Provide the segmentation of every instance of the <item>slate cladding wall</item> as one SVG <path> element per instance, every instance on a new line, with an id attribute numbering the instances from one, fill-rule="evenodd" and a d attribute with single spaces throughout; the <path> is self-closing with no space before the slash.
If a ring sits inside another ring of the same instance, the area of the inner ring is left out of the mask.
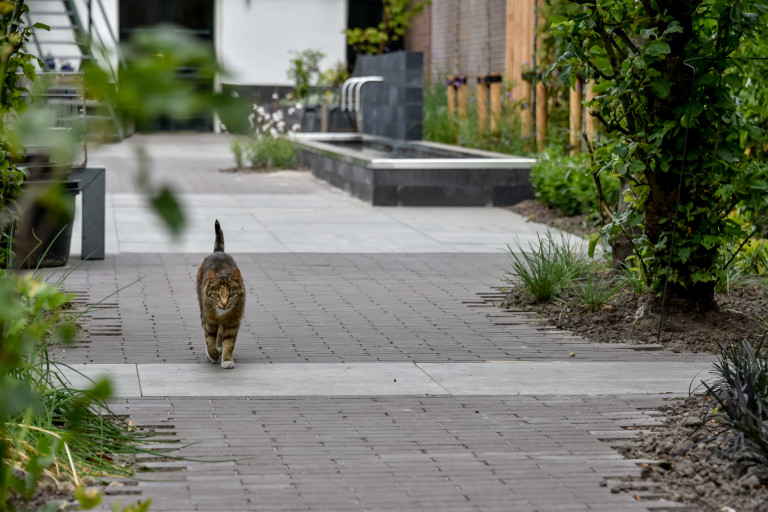
<path id="1" fill-rule="evenodd" d="M 388 54 L 360 57 L 356 64 L 354 75 L 359 77 L 370 76 L 383 76 L 383 82 L 365 84 L 362 91 L 363 133 L 402 140 L 418 140 L 422 139 L 423 93 L 423 56 L 421 52 L 396 52 Z"/>
<path id="2" fill-rule="evenodd" d="M 302 164 L 311 168 L 314 175 L 364 201 L 376 206 L 506 206 L 515 204 L 523 200 L 534 198 L 534 192 L 529 179 L 531 169 L 370 169 L 360 165 L 302 149 L 299 156 Z"/>

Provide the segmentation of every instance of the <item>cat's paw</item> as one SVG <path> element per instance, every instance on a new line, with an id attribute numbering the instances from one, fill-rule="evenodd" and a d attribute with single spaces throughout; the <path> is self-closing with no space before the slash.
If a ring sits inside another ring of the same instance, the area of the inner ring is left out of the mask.
<path id="1" fill-rule="evenodd" d="M 225 369 L 233 369 L 235 366 L 234 362 L 231 360 L 227 361 L 222 361 L 221 363 L 221 367 Z"/>
<path id="2" fill-rule="evenodd" d="M 210 363 L 217 363 L 219 360 L 219 353 L 217 353 L 213 355 L 209 354 L 206 350 L 206 357 Z"/>

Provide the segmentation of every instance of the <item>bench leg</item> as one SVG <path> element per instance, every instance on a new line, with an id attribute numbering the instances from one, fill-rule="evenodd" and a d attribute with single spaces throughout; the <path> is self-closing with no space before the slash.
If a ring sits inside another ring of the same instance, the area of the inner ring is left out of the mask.
<path id="1" fill-rule="evenodd" d="M 101 168 L 91 168 L 77 169 L 77 174 L 81 181 L 82 203 L 82 259 L 104 260 L 105 254 L 105 169 Z"/>

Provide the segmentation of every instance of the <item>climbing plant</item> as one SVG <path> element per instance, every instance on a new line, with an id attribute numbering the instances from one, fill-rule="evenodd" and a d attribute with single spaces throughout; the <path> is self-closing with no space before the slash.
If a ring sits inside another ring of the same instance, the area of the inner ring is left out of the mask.
<path id="1" fill-rule="evenodd" d="M 36 77 L 36 64 L 42 65 L 37 58 L 25 51 L 25 44 L 30 38 L 32 28 L 24 24 L 21 15 L 29 9 L 22 0 L 0 2 L 0 267 L 4 266 L 9 256 L 8 241 L 11 235 L 11 227 L 16 219 L 14 204 L 21 194 L 21 188 L 24 178 L 24 171 L 16 166 L 24 153 L 24 149 L 8 129 L 17 118 L 26 111 L 28 105 L 25 99 L 28 92 L 23 83 L 24 78 L 32 82 Z M 34 28 L 47 29 L 43 24 L 36 24 Z"/>
<path id="2" fill-rule="evenodd" d="M 624 184 L 622 198 L 628 207 L 613 212 L 612 221 L 602 231 L 607 240 L 629 239 L 654 297 L 659 298 L 668 284 L 668 298 L 683 306 L 704 310 L 714 307 L 714 285 L 733 259 L 720 248 L 749 239 L 764 230 L 768 193 L 766 163 L 744 152 L 749 145 L 764 144 L 764 133 L 753 117 L 745 117 L 738 96 L 749 79 L 762 81 L 762 77 L 747 77 L 745 65 L 732 59 L 742 56 L 741 49 L 758 35 L 767 21 L 768 5 L 758 0 L 576 0 L 583 10 L 571 19 L 552 17 L 553 28 L 568 38 L 565 50 L 549 71 L 560 69 L 560 78 L 573 85 L 578 75 L 595 79 L 596 98 L 587 105 L 612 137 L 612 143 L 601 149 L 611 156 L 593 167 L 593 172 L 618 174 Z M 736 207 L 755 213 L 751 225 L 739 224 L 728 218 Z"/>
<path id="3" fill-rule="evenodd" d="M 382 0 L 382 20 L 376 27 L 354 28 L 346 29 L 347 41 L 357 53 L 368 54 L 384 54 L 391 41 L 396 41 L 404 37 L 405 33 L 413 18 L 422 12 L 425 6 L 429 4 L 430 0 L 422 0 L 414 2 L 410 0 Z"/>

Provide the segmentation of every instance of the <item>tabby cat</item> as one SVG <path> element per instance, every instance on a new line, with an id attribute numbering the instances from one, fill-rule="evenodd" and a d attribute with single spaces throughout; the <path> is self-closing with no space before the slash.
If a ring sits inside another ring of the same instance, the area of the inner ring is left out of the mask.
<path id="1" fill-rule="evenodd" d="M 213 253 L 205 258 L 197 272 L 197 291 L 201 314 L 201 320 L 206 340 L 206 355 L 211 362 L 216 363 L 221 355 L 221 367 L 227 369 L 234 368 L 233 352 L 245 304 L 245 290 L 241 274 L 233 258 L 224 252 L 224 243 L 223 234 L 218 220 L 215 220 L 215 241 Z"/>

